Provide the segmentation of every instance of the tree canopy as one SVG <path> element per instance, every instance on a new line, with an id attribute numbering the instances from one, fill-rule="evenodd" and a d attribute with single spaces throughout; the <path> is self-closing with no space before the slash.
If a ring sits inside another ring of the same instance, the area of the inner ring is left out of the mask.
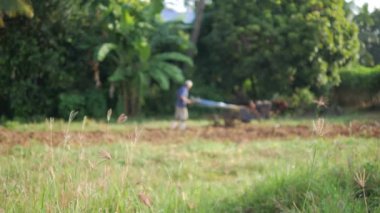
<path id="1" fill-rule="evenodd" d="M 368 10 L 368 5 L 365 4 L 359 11 L 359 13 L 354 17 L 354 21 L 355 21 L 359 28 L 359 37 L 361 42 L 360 63 L 364 65 L 373 66 L 380 63 L 380 10 L 376 10 L 371 13 Z"/>
<path id="2" fill-rule="evenodd" d="M 244 90 L 255 97 L 270 97 L 276 93 L 289 94 L 297 88 L 309 88 L 315 92 L 319 92 L 339 83 L 338 68 L 343 66 L 355 57 L 359 46 L 357 36 L 358 30 L 355 24 L 348 21 L 345 17 L 343 6 L 343 0 L 329 0 L 319 1 L 309 0 L 300 2 L 295 0 L 283 1 L 279 0 L 263 1 L 226 1 L 215 1 L 213 6 L 209 9 L 208 28 L 203 34 L 202 43 L 203 49 L 198 58 L 199 63 L 207 68 L 207 72 L 201 68 L 199 74 L 211 82 L 217 82 L 217 85 L 230 91 L 234 89 Z"/>

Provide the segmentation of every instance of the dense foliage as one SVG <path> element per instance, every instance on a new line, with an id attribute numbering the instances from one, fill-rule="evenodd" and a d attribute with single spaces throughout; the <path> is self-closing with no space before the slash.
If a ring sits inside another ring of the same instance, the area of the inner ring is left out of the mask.
<path id="1" fill-rule="evenodd" d="M 192 65 L 192 60 L 186 56 L 174 51 L 188 49 L 188 37 L 176 24 L 166 24 L 157 22 L 155 16 L 160 9 L 158 0 L 158 6 L 148 4 L 140 1 L 74 1 L 47 0 L 43 3 L 33 2 L 35 16 L 31 19 L 22 16 L 12 17 L 5 17 L 6 27 L 1 29 L 0 40 L 0 84 L 2 88 L 0 92 L 1 114 L 9 117 L 27 119 L 42 118 L 46 116 L 53 116 L 66 117 L 71 110 L 79 110 L 81 115 L 87 115 L 93 117 L 102 117 L 107 109 L 123 105 L 123 101 L 130 105 L 131 110 L 126 106 L 120 111 L 125 110 L 129 113 L 135 113 L 142 105 L 144 96 L 149 87 L 156 87 L 168 89 L 170 79 L 177 81 L 183 80 L 182 72 L 176 65 L 169 62 L 178 61 Z M 122 81 L 128 90 L 126 95 L 125 90 L 118 90 L 120 85 L 116 85 L 116 95 L 112 94 L 115 87 L 114 83 L 124 79 L 129 81 Z M 118 55 L 113 53 L 110 57 L 106 56 L 114 44 L 119 48 Z M 125 96 L 132 97 L 125 101 Z M 149 78 L 156 80 L 152 83 Z M 96 60 L 102 61 L 100 65 Z"/>
<path id="2" fill-rule="evenodd" d="M 103 12 L 109 27 L 107 28 L 109 42 L 102 44 L 97 51 L 97 59 L 102 62 L 106 57 L 110 58 L 111 65 L 114 69 L 113 73 L 109 77 L 109 81 L 116 84 L 119 89 L 120 99 L 123 103 L 123 111 L 131 115 L 137 114 L 143 103 L 145 98 L 148 94 L 148 89 L 156 84 L 163 90 L 168 90 L 170 86 L 170 80 L 180 83 L 184 81 L 182 71 L 177 64 L 181 62 L 191 66 L 193 65 L 191 58 L 177 51 L 184 51 L 188 46 L 186 37 L 181 36 L 183 32 L 170 23 L 163 23 L 155 17 L 162 9 L 162 3 L 159 1 L 153 1 L 149 4 L 144 4 L 138 1 L 128 1 L 130 4 L 118 4 L 117 1 L 110 1 L 110 4 L 104 6 Z M 164 33 L 168 33 L 163 37 Z"/>
<path id="3" fill-rule="evenodd" d="M 374 66 L 380 62 L 379 39 L 380 11 L 368 12 L 368 8 L 363 7 L 358 14 L 350 13 L 342 0 L 304 1 L 289 0 L 253 1 L 212 1 L 202 13 L 203 20 L 197 19 L 193 32 L 201 32 L 195 39 L 191 38 L 192 26 L 177 22 L 162 22 L 159 15 L 163 5 L 161 0 L 148 1 L 132 0 L 46 0 L 42 2 L 35 0 L 23 0 L 13 1 L 5 0 L 0 2 L 0 117 L 28 119 L 55 117 L 66 117 L 71 110 L 80 110 L 79 115 L 102 118 L 108 108 L 131 115 L 155 115 L 172 112 L 175 89 L 186 78 L 193 78 L 195 84 L 191 95 L 217 100 L 239 103 L 248 97 L 253 99 L 280 97 L 288 98 L 291 106 L 296 107 L 306 102 L 311 103 L 319 96 L 328 94 L 331 88 L 342 82 L 342 88 L 346 88 L 346 71 L 340 78 L 339 69 L 352 61 L 368 66 Z"/>
<path id="4" fill-rule="evenodd" d="M 273 1 L 216 1 L 210 11 L 210 16 L 207 31 L 203 34 L 202 45 L 198 59 L 200 65 L 198 74 L 204 78 L 229 92 L 233 90 L 244 90 L 254 97 L 272 97 L 275 93 L 290 94 L 297 88 L 309 88 L 314 92 L 322 92 L 327 88 L 338 84 L 339 80 L 338 68 L 346 64 L 355 57 L 359 45 L 357 37 L 357 27 L 346 19 L 343 8 L 343 0 L 325 1 Z"/>
<path id="5" fill-rule="evenodd" d="M 361 46 L 360 63 L 366 66 L 373 66 L 380 63 L 380 10 L 376 10 L 371 13 L 368 10 L 368 5 L 364 5 L 361 9 L 359 14 L 354 17 L 354 20 L 357 24 L 360 30 L 359 37 L 361 42 Z"/>
<path id="6" fill-rule="evenodd" d="M 88 63 L 91 58 L 91 37 L 92 27 L 91 16 L 88 4 L 81 4 L 77 1 L 69 1 L 49 0 L 42 3 L 33 3 L 35 15 L 32 19 L 21 17 L 6 19 L 7 26 L 0 31 L 0 84 L 2 88 L 0 93 L 1 110 L 9 116 L 27 118 L 31 118 L 35 116 L 54 116 L 58 114 L 57 108 L 59 104 L 58 94 L 68 91 L 82 91 L 90 89 L 91 75 Z"/>
<path id="7" fill-rule="evenodd" d="M 18 15 L 24 15 L 27 17 L 32 18 L 34 15 L 33 9 L 30 1 L 28 0 L 1 0 L 0 3 L 0 28 L 4 27 L 5 25 L 3 18 L 4 16 L 13 17 L 17 16 Z"/>

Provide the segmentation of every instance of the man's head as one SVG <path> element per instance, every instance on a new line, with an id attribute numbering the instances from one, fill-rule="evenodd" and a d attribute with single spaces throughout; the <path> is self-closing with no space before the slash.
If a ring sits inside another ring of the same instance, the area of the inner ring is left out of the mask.
<path id="1" fill-rule="evenodd" d="M 190 80 L 186 80 L 185 82 L 185 86 L 189 89 L 191 89 L 193 85 L 193 82 Z"/>

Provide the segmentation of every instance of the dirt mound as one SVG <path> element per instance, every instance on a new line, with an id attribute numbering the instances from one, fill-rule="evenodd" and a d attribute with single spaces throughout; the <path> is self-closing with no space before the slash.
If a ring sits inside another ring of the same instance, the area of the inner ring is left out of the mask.
<path id="1" fill-rule="evenodd" d="M 119 131 L 115 132 L 98 131 L 84 132 L 71 132 L 67 134 L 60 132 L 39 131 L 35 132 L 27 132 L 14 131 L 0 127 L 0 145 L 11 145 L 21 144 L 23 145 L 35 142 L 56 146 L 66 143 L 78 143 L 83 144 L 106 143 L 125 141 L 128 142 L 133 141 L 153 143 L 178 143 L 199 140 L 207 140 L 233 142 L 250 142 L 266 139 L 312 138 L 316 136 L 313 130 L 312 126 L 302 125 L 293 126 L 289 125 L 282 125 L 262 126 L 258 124 L 254 125 L 240 125 L 233 128 L 215 127 L 210 126 L 200 127 L 191 127 L 184 131 L 178 131 L 165 128 L 147 128 L 141 127 L 136 130 L 127 130 L 124 132 Z M 380 138 L 380 123 L 376 122 L 358 123 L 360 122 L 351 122 L 353 123 L 342 125 L 326 125 L 323 129 L 323 137 L 350 136 L 372 138 Z"/>

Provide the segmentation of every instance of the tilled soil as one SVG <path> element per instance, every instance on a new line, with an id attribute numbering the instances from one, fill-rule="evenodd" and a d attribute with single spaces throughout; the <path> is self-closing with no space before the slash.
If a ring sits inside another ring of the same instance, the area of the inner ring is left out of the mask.
<path id="1" fill-rule="evenodd" d="M 281 125 L 263 126 L 259 124 L 241 125 L 229 128 L 208 126 L 200 127 L 190 127 L 184 131 L 174 130 L 167 128 L 148 128 L 140 127 L 135 130 L 126 129 L 126 132 L 118 131 L 100 131 L 70 132 L 66 135 L 64 132 L 34 131 L 14 131 L 0 127 L 0 145 L 12 146 L 17 144 L 24 145 L 32 143 L 43 143 L 54 146 L 66 144 L 86 144 L 90 145 L 96 143 L 129 142 L 143 142 L 159 144 L 172 143 L 180 143 L 198 140 L 208 140 L 226 142 L 234 142 L 238 143 L 245 142 L 253 142 L 268 139 L 284 139 L 299 138 L 326 137 L 331 138 L 341 136 L 347 136 L 371 138 L 380 138 L 380 122 L 369 122 L 365 123 L 357 122 L 352 122 L 348 124 L 334 125 L 325 125 L 322 130 L 316 133 L 312 125 Z"/>

